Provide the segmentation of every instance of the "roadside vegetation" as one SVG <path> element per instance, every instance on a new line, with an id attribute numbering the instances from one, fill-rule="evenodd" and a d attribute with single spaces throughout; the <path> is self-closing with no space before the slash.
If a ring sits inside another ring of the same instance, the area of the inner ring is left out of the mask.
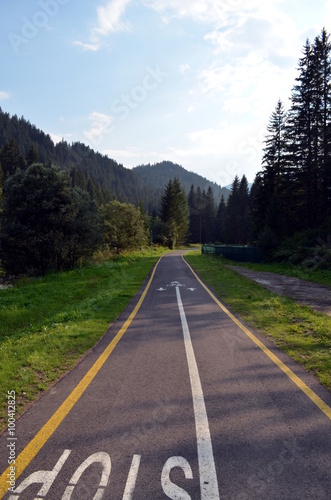
<path id="1" fill-rule="evenodd" d="M 92 347 L 103 335 L 114 320 L 124 309 L 138 291 L 160 255 L 166 251 L 162 248 L 155 248 L 152 257 L 150 250 L 141 251 L 119 256 L 103 261 L 72 270 L 50 274 L 37 278 L 22 278 L 11 288 L 0 290 L 0 386 L 2 390 L 0 394 L 0 433 L 6 428 L 6 399 L 7 391 L 16 390 L 17 417 L 29 402 L 33 400 L 52 383 L 73 367 L 84 353 Z"/>
<path id="2" fill-rule="evenodd" d="M 322 384 L 331 390 L 331 317 L 314 311 L 307 307 L 296 304 L 293 300 L 275 294 L 265 289 L 256 283 L 226 268 L 224 264 L 229 262 L 217 257 L 193 252 L 184 257 L 200 276 L 228 306 L 253 328 L 272 340 L 280 348 L 306 369 L 316 375 Z M 275 266 L 263 265 L 254 266 L 254 269 L 273 271 Z M 330 280 L 330 270 L 328 278 Z"/>

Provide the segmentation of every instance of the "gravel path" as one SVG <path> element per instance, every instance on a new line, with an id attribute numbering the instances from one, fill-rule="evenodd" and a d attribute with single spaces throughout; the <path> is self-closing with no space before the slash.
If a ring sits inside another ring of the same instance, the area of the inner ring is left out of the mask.
<path id="1" fill-rule="evenodd" d="M 297 302 L 308 306 L 317 311 L 331 316 L 331 290 L 329 287 L 297 278 L 269 272 L 256 271 L 241 267 L 228 265 L 227 267 L 252 280 L 253 280 L 269 290 L 278 294 L 290 297 Z"/>

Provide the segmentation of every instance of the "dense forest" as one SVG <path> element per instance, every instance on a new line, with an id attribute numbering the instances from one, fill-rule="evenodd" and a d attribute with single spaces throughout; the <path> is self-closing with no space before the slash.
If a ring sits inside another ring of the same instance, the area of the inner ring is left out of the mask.
<path id="1" fill-rule="evenodd" d="M 254 196 L 252 215 L 254 225 L 252 237 L 269 252 L 279 249 L 285 241 L 296 236 L 293 240 L 297 246 L 312 246 L 317 239 L 326 241 L 331 232 L 331 44 L 329 35 L 324 28 L 320 35 L 316 37 L 312 44 L 308 39 L 304 47 L 302 56 L 299 60 L 296 82 L 292 89 L 290 109 L 286 111 L 282 102 L 278 101 L 277 106 L 271 116 L 267 131 L 261 172 L 256 177 L 253 188 Z"/>
<path id="2" fill-rule="evenodd" d="M 235 177 L 227 203 L 223 198 L 218 206 L 214 203 L 212 190 L 205 193 L 192 189 L 189 195 L 190 217 L 190 234 L 193 241 L 239 244 L 253 243 L 263 250 L 267 258 L 288 259 L 296 263 L 304 261 L 313 264 L 317 252 L 323 254 L 322 265 L 331 266 L 330 245 L 331 223 L 331 44 L 329 35 L 324 28 L 320 35 L 316 37 L 313 43 L 307 40 L 298 65 L 298 75 L 292 90 L 290 110 L 286 111 L 282 102 L 279 100 L 268 124 L 261 169 L 249 191 L 245 175 L 241 180 Z"/>

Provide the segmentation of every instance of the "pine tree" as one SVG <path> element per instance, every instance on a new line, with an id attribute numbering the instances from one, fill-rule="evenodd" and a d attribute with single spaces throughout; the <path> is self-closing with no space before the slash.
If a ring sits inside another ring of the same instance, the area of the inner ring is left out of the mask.
<path id="1" fill-rule="evenodd" d="M 258 175 L 255 181 L 252 208 L 255 228 L 254 233 L 269 251 L 280 243 L 284 237 L 290 236 L 299 231 L 326 226 L 327 219 L 331 216 L 331 46 L 329 34 L 323 29 L 312 45 L 308 39 L 303 49 L 303 55 L 299 60 L 298 73 L 291 97 L 291 106 L 289 112 L 285 113 L 280 101 L 270 120 L 263 160 L 263 170 Z"/>
<path id="2" fill-rule="evenodd" d="M 286 113 L 282 101 L 279 100 L 275 110 L 272 114 L 267 128 L 268 134 L 265 141 L 264 155 L 262 161 L 263 170 L 261 174 L 263 189 L 259 191 L 260 201 L 264 210 L 259 212 L 264 215 L 260 229 L 263 230 L 269 210 L 276 210 L 277 214 L 276 223 L 275 227 L 270 228 L 277 236 L 285 235 L 288 231 L 288 226 L 291 225 L 290 219 L 285 217 L 285 213 L 288 212 L 292 205 L 293 193 L 287 188 L 290 177 L 290 170 L 288 165 L 289 159 L 288 152 L 287 139 L 288 129 L 287 131 Z"/>
<path id="3" fill-rule="evenodd" d="M 23 156 L 20 151 L 17 143 L 15 139 L 11 139 L 11 140 L 6 142 L 6 143 L 3 147 L 0 152 L 0 162 L 2 169 L 4 177 L 5 178 L 9 177 L 15 173 L 17 169 L 25 169 L 25 161 Z"/>
<path id="4" fill-rule="evenodd" d="M 331 185 L 331 48 L 330 37 L 324 27 L 319 37 L 316 37 L 314 47 L 314 54 L 317 76 L 316 74 L 318 92 L 316 96 L 316 118 L 319 125 L 318 135 L 317 150 L 318 173 L 319 209 L 318 217 L 322 222 L 322 219 L 331 215 L 331 197 L 330 193 Z"/>
<path id="5" fill-rule="evenodd" d="M 38 163 L 39 161 L 39 156 L 37 148 L 35 145 L 36 144 L 31 144 L 27 154 L 26 161 L 27 166 L 29 166 L 35 163 Z"/>
<path id="6" fill-rule="evenodd" d="M 215 240 L 223 244 L 226 240 L 225 232 L 226 228 L 227 212 L 227 208 L 225 200 L 223 194 L 222 196 L 218 207 L 217 214 L 216 227 L 216 231 Z"/>
<path id="7" fill-rule="evenodd" d="M 204 234 L 204 238 L 203 243 L 213 243 L 215 240 L 216 216 L 217 216 L 216 212 L 216 208 L 215 204 L 213 191 L 211 187 L 209 186 L 207 191 L 204 195 L 204 201 L 203 220 Z"/>
<path id="8" fill-rule="evenodd" d="M 238 195 L 238 223 L 239 243 L 243 244 L 247 244 L 251 238 L 252 224 L 250 210 L 250 200 L 248 183 L 247 179 L 244 174 L 239 184 Z"/>
<path id="9" fill-rule="evenodd" d="M 322 223 L 327 213 L 329 214 L 330 156 L 331 91 L 330 87 L 331 71 L 331 64 L 330 60 L 331 48 L 327 32 L 324 28 L 320 36 L 316 37 L 313 46 L 308 40 L 305 44 L 303 57 L 299 60 L 299 75 L 297 79 L 298 84 L 294 86 L 292 93 L 292 104 L 289 115 L 289 134 L 288 132 L 290 157 L 293 169 L 292 186 L 292 191 L 295 197 L 296 215 L 296 229 L 313 228 Z"/>
<path id="10" fill-rule="evenodd" d="M 200 243 L 200 216 L 198 208 L 197 199 L 197 194 L 193 185 L 192 185 L 188 196 L 189 218 L 189 235 L 191 243 Z"/>
<path id="11" fill-rule="evenodd" d="M 161 199 L 161 221 L 165 224 L 169 247 L 173 248 L 185 242 L 187 236 L 189 225 L 189 214 L 187 198 L 183 189 L 180 184 L 179 180 L 176 177 L 173 181 L 169 181 L 166 187 L 163 195 Z"/>
<path id="12" fill-rule="evenodd" d="M 262 161 L 262 165 L 264 168 L 263 176 L 264 180 L 264 184 L 269 196 L 278 195 L 281 189 L 282 181 L 284 175 L 286 171 L 287 159 L 287 148 L 285 136 L 286 128 L 286 115 L 282 101 L 279 99 L 275 110 L 272 114 L 267 128 L 268 134 L 265 143 L 264 153 Z"/>
<path id="13" fill-rule="evenodd" d="M 239 186 L 240 182 L 238 176 L 236 176 L 232 184 L 230 193 L 227 204 L 227 218 L 226 222 L 225 233 L 226 243 L 237 244 L 239 239 L 238 228 L 239 206 Z"/>

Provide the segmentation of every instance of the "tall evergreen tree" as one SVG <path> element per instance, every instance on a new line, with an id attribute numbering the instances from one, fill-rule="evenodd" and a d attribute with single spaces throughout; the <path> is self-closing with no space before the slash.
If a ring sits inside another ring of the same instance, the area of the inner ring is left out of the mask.
<path id="1" fill-rule="evenodd" d="M 264 154 L 262 160 L 262 164 L 263 170 L 261 174 L 264 189 L 259 192 L 261 208 L 260 206 L 260 213 L 262 221 L 261 228 L 262 231 L 270 211 L 277 211 L 277 217 L 274 217 L 275 225 L 270 228 L 278 236 L 285 235 L 291 222 L 289 217 L 285 219 L 285 214 L 292 206 L 293 193 L 287 188 L 290 177 L 289 160 L 287 142 L 287 128 L 286 113 L 282 101 L 279 100 L 275 110 L 272 114 L 267 129 L 268 134 L 265 141 Z"/>
<path id="2" fill-rule="evenodd" d="M 236 176 L 232 184 L 231 188 L 231 192 L 228 199 L 227 206 L 227 213 L 226 228 L 225 232 L 226 236 L 226 243 L 237 244 L 239 239 L 238 230 L 239 204 L 239 186 L 240 182 L 238 176 Z"/>
<path id="3" fill-rule="evenodd" d="M 226 229 L 227 211 L 227 206 L 223 195 L 222 195 L 218 208 L 217 212 L 216 229 L 215 240 L 221 243 L 223 243 L 226 241 L 226 237 L 225 233 Z"/>
<path id="4" fill-rule="evenodd" d="M 316 74 L 318 92 L 316 96 L 316 118 L 319 125 L 317 147 L 318 176 L 319 190 L 319 211 L 318 215 L 319 219 L 331 216 L 331 115 L 331 44 L 329 35 L 324 27 L 319 37 L 316 37 L 314 47 L 314 54 L 317 76 Z"/>
<path id="5" fill-rule="evenodd" d="M 258 228 L 269 250 L 284 238 L 302 230 L 326 226 L 327 220 L 331 215 L 331 46 L 329 34 L 323 29 L 320 35 L 316 37 L 313 44 L 307 41 L 303 49 L 303 55 L 299 60 L 298 73 L 291 97 L 291 107 L 286 115 L 280 102 L 270 120 L 263 160 L 263 170 L 257 176 L 254 187 L 253 210 L 256 237 Z"/>
<path id="6" fill-rule="evenodd" d="M 238 197 L 238 223 L 239 243 L 243 244 L 247 244 L 251 237 L 252 225 L 250 209 L 250 200 L 248 183 L 247 179 L 244 174 L 239 184 Z"/>
<path id="7" fill-rule="evenodd" d="M 26 161 L 27 166 L 29 166 L 33 164 L 34 163 L 38 163 L 39 161 L 39 156 L 37 148 L 35 144 L 31 144 L 27 154 Z"/>
<path id="8" fill-rule="evenodd" d="M 325 218 L 326 214 L 330 215 L 329 201 L 330 171 L 330 154 L 331 92 L 330 84 L 331 80 L 331 46 L 327 32 L 323 29 L 320 36 L 316 37 L 314 43 L 306 42 L 303 55 L 299 62 L 299 75 L 297 79 L 298 84 L 294 86 L 292 93 L 292 103 L 289 115 L 289 145 L 290 157 L 294 173 L 293 178 L 292 191 L 295 197 L 297 220 L 296 229 L 303 229 L 315 227 L 321 224 Z"/>
<path id="9" fill-rule="evenodd" d="M 203 243 L 213 243 L 215 240 L 216 218 L 217 217 L 216 208 L 213 191 L 210 185 L 207 191 L 204 195 L 204 201 L 203 220 L 204 234 L 204 238 Z"/>
<path id="10" fill-rule="evenodd" d="M 19 147 L 15 139 L 7 140 L 7 141 L 0 151 L 0 162 L 2 169 L 4 177 L 6 178 L 14 174 L 17 169 L 21 169 L 25 168 L 25 161 L 23 156 L 20 151 Z"/>
<path id="11" fill-rule="evenodd" d="M 201 215 L 198 208 L 198 196 L 196 192 L 195 188 L 192 184 L 188 197 L 189 217 L 189 233 L 190 241 L 194 243 L 200 243 L 200 219 Z"/>
<path id="12" fill-rule="evenodd" d="M 165 224 L 169 247 L 172 248 L 184 243 L 187 237 L 189 225 L 189 214 L 187 198 L 183 189 L 180 184 L 179 180 L 177 178 L 168 182 L 161 200 L 161 221 Z"/>

